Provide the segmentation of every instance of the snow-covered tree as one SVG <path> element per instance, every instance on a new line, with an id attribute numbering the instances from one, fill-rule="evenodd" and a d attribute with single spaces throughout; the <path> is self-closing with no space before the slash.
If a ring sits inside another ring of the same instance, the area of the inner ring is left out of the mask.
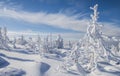
<path id="1" fill-rule="evenodd" d="M 120 51 L 120 41 L 118 45 L 119 53 Z"/>
<path id="2" fill-rule="evenodd" d="M 87 33 L 84 38 L 81 42 L 80 46 L 82 47 L 79 47 L 83 50 L 84 50 L 85 53 L 89 53 L 88 56 L 90 59 L 89 63 L 88 61 L 88 65 L 87 68 L 88 66 L 87 70 L 90 71 L 91 71 L 95 69 L 97 65 L 97 62 L 101 60 L 108 61 L 109 61 L 108 56 L 108 54 L 104 44 L 104 41 L 102 37 L 101 25 L 99 25 L 97 21 L 99 12 L 97 12 L 98 5 L 97 4 L 93 7 L 90 7 L 90 10 L 91 8 L 94 12 L 91 16 L 92 19 L 87 29 Z"/>
<path id="3" fill-rule="evenodd" d="M 58 49 L 62 49 L 63 47 L 63 37 L 62 39 L 61 35 L 58 35 L 56 42 L 56 46 Z"/>
<path id="4" fill-rule="evenodd" d="M 68 43 L 70 49 L 72 49 L 73 46 L 70 40 Z"/>
<path id="5" fill-rule="evenodd" d="M 28 42 L 26 45 L 28 50 L 34 53 L 36 53 L 36 44 L 33 40 L 32 37 L 29 37 Z"/>
<path id="6" fill-rule="evenodd" d="M 27 42 L 22 34 L 21 37 L 17 40 L 16 44 L 17 43 L 21 45 L 23 45 L 27 44 Z"/>
<path id="7" fill-rule="evenodd" d="M 65 64 L 66 65 L 70 64 L 70 66 L 68 67 L 75 65 L 75 64 L 79 65 L 77 64 L 81 65 L 81 66 L 85 71 L 90 72 L 96 69 L 97 65 L 97 62 L 102 60 L 106 61 L 110 61 L 109 60 L 108 58 L 109 54 L 104 45 L 104 41 L 102 37 L 102 33 L 101 29 L 102 25 L 99 25 L 97 21 L 99 12 L 97 12 L 98 5 L 96 4 L 94 7 L 90 7 L 90 10 L 91 8 L 94 12 L 95 13 L 91 14 L 91 18 L 92 18 L 89 25 L 87 29 L 87 33 L 85 34 L 84 38 L 79 41 L 73 48 L 72 50 L 68 55 L 67 62 L 68 60 L 71 61 Z M 77 68 L 79 68 L 78 65 Z"/>
<path id="8" fill-rule="evenodd" d="M 38 35 L 36 44 L 36 46 L 37 44 L 36 49 L 40 55 L 40 57 L 43 57 L 44 51 L 43 53 L 42 46 L 42 41 L 39 35 Z"/>
<path id="9" fill-rule="evenodd" d="M 49 36 L 49 45 L 50 49 L 53 49 L 54 48 L 53 44 L 52 35 L 51 33 Z"/>
<path id="10" fill-rule="evenodd" d="M 8 42 L 9 44 L 9 39 L 7 35 L 7 28 L 5 27 L 2 29 L 0 26 L 0 48 L 3 49 L 9 49 Z"/>
<path id="11" fill-rule="evenodd" d="M 7 36 L 7 28 L 5 26 L 3 29 L 3 36 L 5 44 L 7 44 L 7 43 L 9 40 Z"/>
<path id="12" fill-rule="evenodd" d="M 13 48 L 16 48 L 16 38 L 14 36 L 13 44 Z"/>
<path id="13" fill-rule="evenodd" d="M 38 34 L 37 41 L 37 45 L 39 51 L 41 47 L 41 39 L 39 35 Z"/>
<path id="14" fill-rule="evenodd" d="M 43 51 L 44 53 L 48 53 L 49 51 L 49 46 L 48 37 L 49 36 L 45 37 L 43 43 L 43 47 L 42 45 Z"/>
<path id="15" fill-rule="evenodd" d="M 0 29 L 0 48 L 3 48 L 3 44 L 1 43 L 3 43 L 3 39 L 1 30 L 1 26 Z"/>
<path id="16" fill-rule="evenodd" d="M 44 54 L 47 53 L 51 53 L 55 50 L 52 49 L 56 48 L 56 40 L 55 42 L 52 38 L 52 34 L 49 35 L 45 36 L 47 37 L 44 37 L 43 41 L 41 41 L 42 46 L 41 44 L 41 50 Z"/>

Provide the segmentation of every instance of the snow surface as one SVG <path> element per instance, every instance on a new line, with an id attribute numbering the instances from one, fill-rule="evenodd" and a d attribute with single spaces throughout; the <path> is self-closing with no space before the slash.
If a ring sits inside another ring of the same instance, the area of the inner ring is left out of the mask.
<path id="1" fill-rule="evenodd" d="M 26 54 L 17 52 L 13 52 L 2 50 L 0 50 L 0 57 L 10 63 L 8 64 L 10 65 L 7 65 L 3 67 L 0 68 L 0 76 L 12 76 L 12 75 L 17 76 L 82 76 L 79 73 L 74 70 L 75 71 L 61 72 L 57 69 L 59 65 L 60 65 L 64 62 L 62 60 L 56 59 L 57 58 L 53 56 L 48 54 L 47 57 L 43 58 L 40 58 L 40 56 L 36 54 Z M 120 65 L 114 65 L 104 62 L 100 62 L 97 67 L 99 68 L 97 69 L 93 72 L 92 73 L 88 73 L 87 76 L 107 76 L 107 75 L 110 76 L 120 76 Z M 83 75 L 83 73 L 81 69 L 81 74 L 84 76 L 85 76 L 87 75 Z M 75 68 L 74 66 L 73 68 Z M 7 72 L 7 75 L 6 74 Z"/>

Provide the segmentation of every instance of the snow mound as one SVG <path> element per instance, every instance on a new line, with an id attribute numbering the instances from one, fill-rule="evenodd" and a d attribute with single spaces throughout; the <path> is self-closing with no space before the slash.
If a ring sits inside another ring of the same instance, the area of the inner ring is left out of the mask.
<path id="1" fill-rule="evenodd" d="M 2 68 L 10 64 L 8 63 L 10 62 L 8 62 L 2 58 L 0 56 L 0 68 Z"/>
<path id="2" fill-rule="evenodd" d="M 1 71 L 0 72 L 0 76 L 23 76 L 25 73 L 23 70 L 14 68 L 6 68 Z"/>

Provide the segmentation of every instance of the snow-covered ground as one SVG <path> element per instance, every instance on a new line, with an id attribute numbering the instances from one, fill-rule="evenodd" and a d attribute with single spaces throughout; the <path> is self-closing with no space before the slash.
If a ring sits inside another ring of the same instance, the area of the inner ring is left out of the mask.
<path id="1" fill-rule="evenodd" d="M 57 58 L 53 55 L 47 54 L 47 56 L 43 58 L 40 58 L 40 55 L 34 54 L 27 54 L 16 52 L 1 50 L 0 51 L 0 55 L 1 59 L 7 60 L 5 61 L 7 62 L 2 61 L 5 63 L 0 65 L 0 66 L 4 66 L 2 67 L 0 69 L 0 76 L 80 76 L 80 74 L 79 73 L 75 71 L 71 71 L 67 72 L 66 71 L 62 72 L 58 69 L 59 65 L 62 65 L 63 61 L 64 60 L 56 59 Z M 86 75 L 91 76 L 120 76 L 120 65 L 118 65 L 114 64 L 114 65 L 104 62 L 99 62 L 98 65 L 97 69 L 91 73 L 87 73 Z M 9 65 L 3 65 L 7 63 Z M 75 68 L 74 66 L 73 68 Z"/>

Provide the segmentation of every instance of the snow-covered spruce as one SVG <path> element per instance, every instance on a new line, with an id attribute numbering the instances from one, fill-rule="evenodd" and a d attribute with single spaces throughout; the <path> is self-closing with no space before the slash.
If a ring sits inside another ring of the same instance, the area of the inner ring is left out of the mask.
<path id="1" fill-rule="evenodd" d="M 58 35 L 57 39 L 56 40 L 56 46 L 58 49 L 62 49 L 63 47 L 63 37 L 62 39 L 61 35 Z"/>
<path id="2" fill-rule="evenodd" d="M 12 40 L 13 48 L 16 48 L 16 39 L 15 36 L 13 42 Z"/>
<path id="3" fill-rule="evenodd" d="M 70 50 L 71 49 L 72 49 L 73 46 L 71 41 L 69 41 L 68 45 Z"/>
<path id="4" fill-rule="evenodd" d="M 7 35 L 7 28 L 5 27 L 2 29 L 0 26 L 0 49 L 4 49 L 8 50 L 9 49 L 8 42 L 9 44 L 9 39 Z"/>
<path id="5" fill-rule="evenodd" d="M 76 66 L 78 68 L 81 68 L 83 72 L 84 69 L 84 72 L 91 72 L 95 70 L 96 70 L 98 62 L 104 61 L 105 62 L 110 62 L 110 60 L 113 60 L 117 62 L 118 63 L 120 59 L 120 57 L 116 57 L 115 54 L 117 53 L 113 54 L 112 51 L 115 52 L 115 50 L 120 51 L 118 50 L 114 47 L 113 46 L 113 50 L 109 50 L 111 49 L 107 48 L 112 46 L 107 46 L 106 43 L 107 43 L 104 38 L 101 30 L 102 26 L 103 25 L 101 25 L 96 21 L 98 20 L 98 16 L 99 12 L 97 12 L 98 6 L 98 5 L 97 3 L 94 7 L 90 7 L 90 10 L 91 8 L 94 12 L 95 13 L 91 14 L 91 18 L 92 18 L 89 24 L 87 29 L 87 33 L 85 34 L 84 38 L 79 41 L 74 47 L 71 51 L 72 52 L 68 52 L 68 54 L 63 65 L 62 66 L 64 69 L 65 70 L 69 71 L 73 69 L 71 69 L 72 66 Z M 78 69 L 77 70 L 80 72 L 80 70 Z M 77 66 L 78 64 L 81 66 Z"/>
<path id="6" fill-rule="evenodd" d="M 16 40 L 17 42 L 15 43 L 22 45 L 26 45 L 27 43 L 27 42 L 22 34 L 21 37 Z"/>

